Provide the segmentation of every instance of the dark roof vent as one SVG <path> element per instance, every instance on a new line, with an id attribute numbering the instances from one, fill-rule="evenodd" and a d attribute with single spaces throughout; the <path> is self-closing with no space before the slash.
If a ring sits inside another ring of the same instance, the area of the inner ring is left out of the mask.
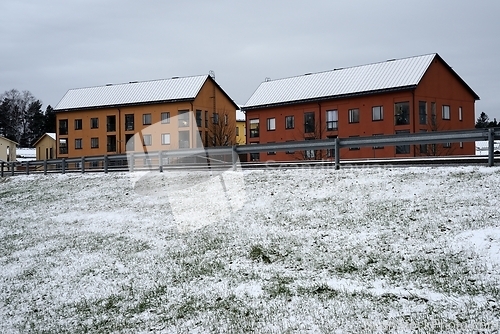
<path id="1" fill-rule="evenodd" d="M 178 79 L 179 77 L 178 76 L 174 76 L 174 77 L 171 78 L 173 79 Z"/>
<path id="2" fill-rule="evenodd" d="M 131 84 L 136 83 L 138 83 L 138 81 L 130 81 L 129 83 Z"/>
<path id="3" fill-rule="evenodd" d="M 387 62 L 395 61 L 397 59 L 388 59 Z"/>
<path id="4" fill-rule="evenodd" d="M 108 84 L 105 85 L 107 86 L 112 86 L 113 84 L 112 83 L 108 83 Z"/>
<path id="5" fill-rule="evenodd" d="M 313 73 L 306 73 L 303 75 L 308 76 L 306 75 L 311 75 Z"/>

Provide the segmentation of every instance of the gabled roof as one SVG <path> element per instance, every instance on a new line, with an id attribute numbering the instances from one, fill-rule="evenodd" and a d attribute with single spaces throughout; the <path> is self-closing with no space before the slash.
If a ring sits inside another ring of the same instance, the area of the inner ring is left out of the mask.
<path id="1" fill-rule="evenodd" d="M 139 82 L 133 82 L 121 84 L 74 89 L 70 89 L 56 106 L 54 110 L 59 111 L 82 109 L 113 107 L 167 102 L 186 101 L 194 100 L 205 82 L 210 79 L 220 88 L 215 81 L 208 75 L 199 75 L 201 76 L 180 77 L 176 77 L 169 79 Z"/>
<path id="2" fill-rule="evenodd" d="M 437 58 L 463 83 L 476 99 L 480 99 L 470 88 L 444 61 L 437 53 L 382 62 L 359 66 L 351 67 L 287 78 L 262 82 L 254 93 L 242 108 L 243 110 L 321 100 L 399 90 L 414 89 L 419 83 L 434 59 Z"/>
<path id="3" fill-rule="evenodd" d="M 12 143 L 16 145 L 18 145 L 20 144 L 10 139 L 3 136 L 0 136 L 0 139 L 2 139 Z"/>
<path id="4" fill-rule="evenodd" d="M 42 135 L 33 145 L 34 146 L 36 146 L 41 140 L 47 136 L 53 139 L 54 140 L 56 140 L 56 133 L 46 133 Z"/>

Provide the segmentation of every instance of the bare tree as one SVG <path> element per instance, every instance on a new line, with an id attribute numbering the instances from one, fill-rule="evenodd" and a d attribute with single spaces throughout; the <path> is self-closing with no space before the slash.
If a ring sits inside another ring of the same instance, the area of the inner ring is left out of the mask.
<path id="1" fill-rule="evenodd" d="M 230 117 L 229 112 L 224 110 L 222 111 L 214 112 L 211 117 L 209 128 L 209 143 L 206 143 L 210 146 L 230 146 L 235 145 L 236 141 L 236 124 L 232 121 L 235 117 Z"/>
<path id="2" fill-rule="evenodd" d="M 0 134 L 17 142 L 22 146 L 29 146 L 43 133 L 44 115 L 41 109 L 42 103 L 38 100 L 28 91 L 19 92 L 18 90 L 13 89 L 0 95 Z"/>
<path id="3" fill-rule="evenodd" d="M 424 156 L 439 156 L 452 155 L 456 148 L 452 143 L 442 143 L 440 144 L 423 144 L 414 146 L 415 155 Z M 427 131 L 441 131 L 446 130 L 443 125 L 441 121 L 438 120 L 436 113 L 431 113 L 429 118 L 427 114 L 425 115 L 426 121 Z"/>
<path id="4" fill-rule="evenodd" d="M 327 130 L 327 126 L 326 122 L 321 123 L 315 112 L 313 117 L 308 117 L 305 115 L 303 120 L 304 122 L 304 131 L 301 131 L 301 127 L 296 128 L 295 140 L 313 140 L 322 139 Z M 323 160 L 329 158 L 334 155 L 332 150 L 304 150 L 299 152 L 295 152 L 294 158 L 297 160 Z"/>

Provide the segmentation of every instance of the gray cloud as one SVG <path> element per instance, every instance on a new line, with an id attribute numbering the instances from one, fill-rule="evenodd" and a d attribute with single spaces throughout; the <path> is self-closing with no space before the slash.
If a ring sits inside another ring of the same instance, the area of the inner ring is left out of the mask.
<path id="1" fill-rule="evenodd" d="M 195 0 L 180 2 L 154 0 L 145 2 L 62 0 L 38 2 L 20 0 L 1 3 L 0 41 L 0 92 L 11 89 L 29 90 L 46 105 L 55 106 L 68 89 L 114 83 L 203 74 L 211 70 L 216 71 L 216 80 L 238 104 L 244 104 L 265 77 L 278 78 L 381 61 L 388 59 L 438 52 L 481 97 L 476 106 L 476 113 L 483 111 L 500 119 L 500 98 L 497 93 L 500 68 L 498 63 L 500 48 L 498 40 L 500 3 L 494 0 L 471 2 L 446 0 L 432 1 L 302 1 L 207 1 Z"/>

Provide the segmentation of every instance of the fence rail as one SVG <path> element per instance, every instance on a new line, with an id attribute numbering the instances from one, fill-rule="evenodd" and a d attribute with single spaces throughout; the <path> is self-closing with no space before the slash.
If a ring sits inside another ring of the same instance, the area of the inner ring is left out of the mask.
<path id="1" fill-rule="evenodd" d="M 338 138 L 275 143 L 256 144 L 225 147 L 181 149 L 166 151 L 144 152 L 137 152 L 125 154 L 75 158 L 67 158 L 37 161 L 17 162 L 10 162 L 0 161 L 0 176 L 36 173 L 97 172 L 147 170 L 157 170 L 185 168 L 237 168 L 239 155 L 272 151 L 319 150 L 326 149 L 333 150 L 335 158 L 334 163 L 335 169 L 340 169 L 340 150 L 346 148 L 374 146 L 388 146 L 432 144 L 459 142 L 488 141 L 488 166 L 494 166 L 494 140 L 500 139 L 500 128 L 454 131 L 428 132 L 362 137 Z M 467 161 L 475 161 L 470 156 Z M 259 166 L 258 162 L 249 166 Z M 426 158 L 420 156 L 420 160 Z M 411 162 L 411 158 L 405 160 Z"/>

